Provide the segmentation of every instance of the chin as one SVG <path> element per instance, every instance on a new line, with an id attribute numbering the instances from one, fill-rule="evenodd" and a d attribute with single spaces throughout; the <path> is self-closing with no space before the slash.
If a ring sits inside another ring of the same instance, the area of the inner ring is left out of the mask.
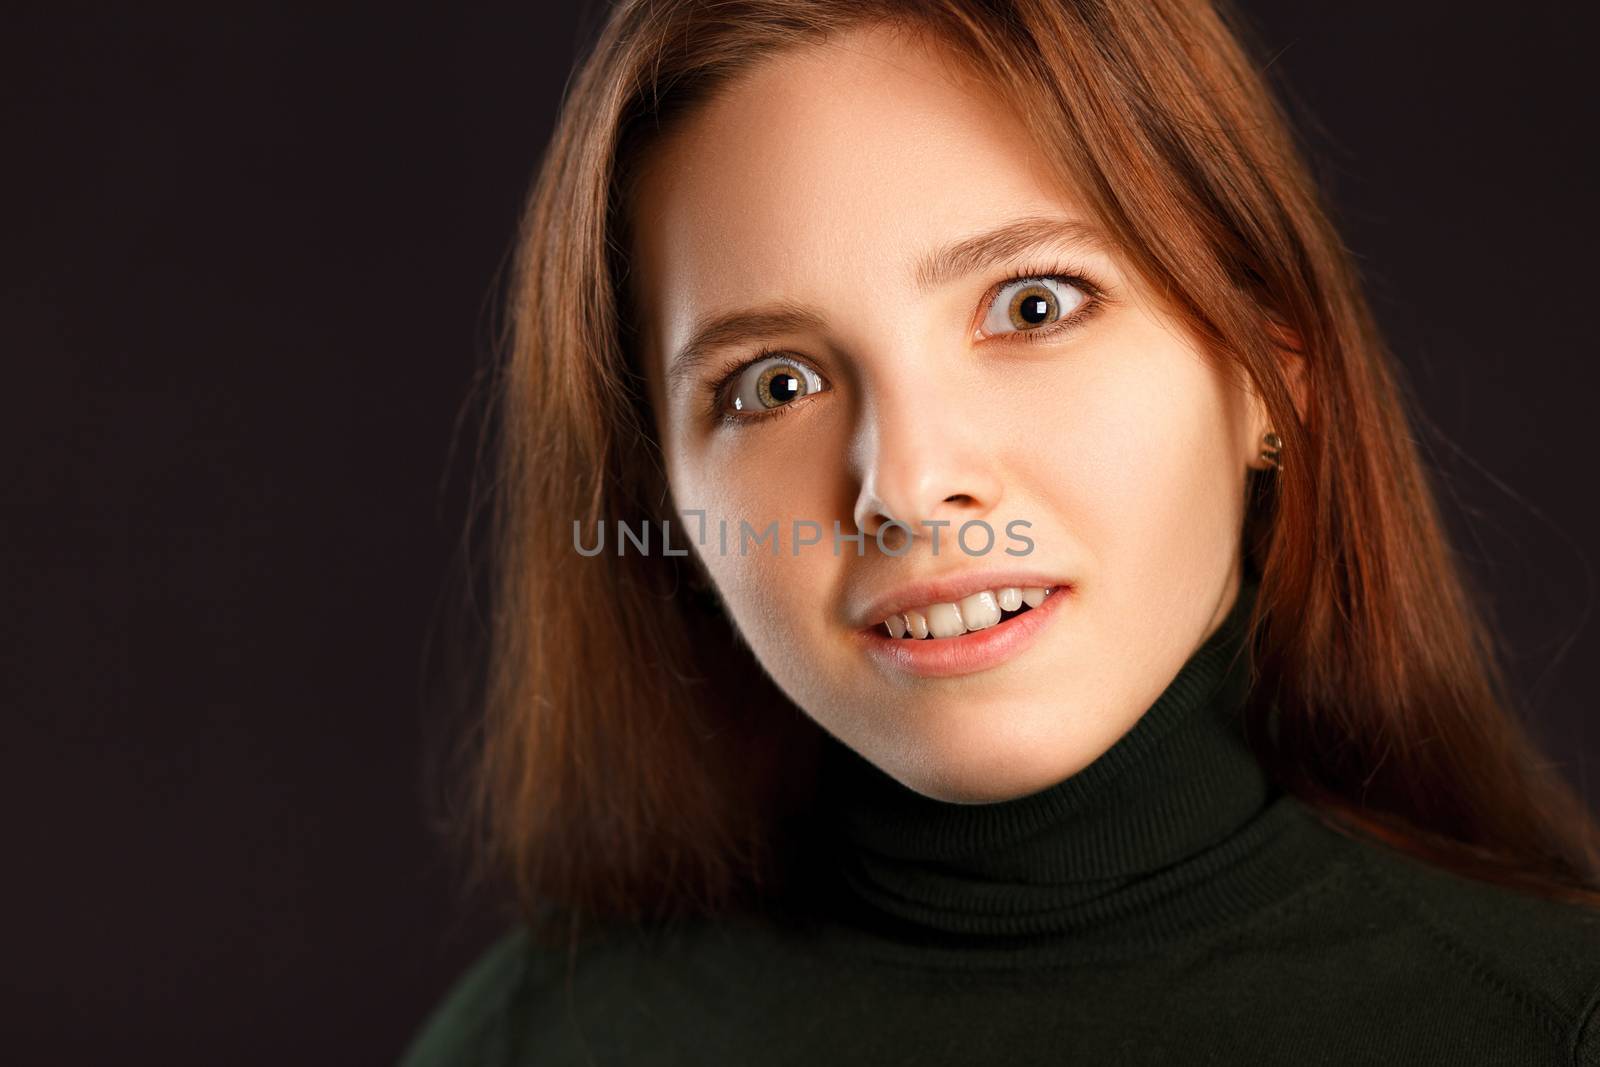
<path id="1" fill-rule="evenodd" d="M 955 803 L 992 803 L 1028 795 L 1052 786 L 1084 768 L 1098 753 L 1091 738 L 1072 736 L 1062 730 L 1067 714 L 1058 702 L 1045 708 L 970 706 L 959 709 L 960 714 L 940 716 L 940 722 L 924 721 L 925 730 L 892 741 L 893 760 L 878 765 L 907 787 L 929 798 Z"/>

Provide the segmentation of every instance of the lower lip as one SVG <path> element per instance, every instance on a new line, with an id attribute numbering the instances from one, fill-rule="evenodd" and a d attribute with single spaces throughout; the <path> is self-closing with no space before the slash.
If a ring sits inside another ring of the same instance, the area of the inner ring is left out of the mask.
<path id="1" fill-rule="evenodd" d="M 1054 618 L 1072 587 L 1063 585 L 1055 587 L 1042 603 L 996 626 L 968 632 L 956 637 L 919 639 L 890 637 L 882 624 L 855 632 L 867 653 L 890 668 L 921 677 L 947 677 L 974 673 L 996 667 L 1019 655 L 1032 644 L 1040 631 Z"/>

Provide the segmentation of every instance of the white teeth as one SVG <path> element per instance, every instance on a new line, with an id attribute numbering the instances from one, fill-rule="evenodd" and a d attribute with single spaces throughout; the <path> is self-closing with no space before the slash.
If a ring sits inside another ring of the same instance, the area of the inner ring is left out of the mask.
<path id="1" fill-rule="evenodd" d="M 921 613 L 908 610 L 905 614 L 911 636 L 916 639 L 926 638 L 929 634 L 929 629 L 926 617 Z"/>
<path id="2" fill-rule="evenodd" d="M 966 628 L 956 604 L 940 603 L 929 606 L 926 613 L 928 627 L 932 636 L 936 638 L 952 637 L 960 635 Z"/>
<path id="3" fill-rule="evenodd" d="M 1004 587 L 997 590 L 983 590 L 957 601 L 927 605 L 921 610 L 907 610 L 884 620 L 884 625 L 892 638 L 948 638 L 1000 624 L 1003 612 L 1015 612 L 1024 606 L 1037 607 L 1056 590 L 1052 587 Z"/>
<path id="4" fill-rule="evenodd" d="M 959 602 L 960 615 L 969 630 L 978 630 L 999 624 L 1001 617 L 1001 611 L 995 593 L 985 590 L 969 596 Z"/>

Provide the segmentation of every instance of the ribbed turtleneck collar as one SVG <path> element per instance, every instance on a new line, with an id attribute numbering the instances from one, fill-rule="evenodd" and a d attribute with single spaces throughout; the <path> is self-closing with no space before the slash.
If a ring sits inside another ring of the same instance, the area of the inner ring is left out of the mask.
<path id="1" fill-rule="evenodd" d="M 1099 935 L 1120 939 L 1180 930 L 1265 891 L 1281 872 L 1254 870 L 1248 861 L 1286 818 L 1273 801 L 1279 795 L 1245 744 L 1240 715 L 1249 687 L 1249 658 L 1243 637 L 1257 586 L 1247 579 L 1227 617 L 1194 653 L 1133 727 L 1084 769 L 1039 792 L 991 804 L 961 804 L 930 799 L 903 785 L 833 738 L 825 742 L 819 780 L 823 834 L 834 848 L 840 905 L 849 923 L 902 942 L 947 947 L 978 946 L 996 949 L 1067 939 L 1080 944 Z"/>

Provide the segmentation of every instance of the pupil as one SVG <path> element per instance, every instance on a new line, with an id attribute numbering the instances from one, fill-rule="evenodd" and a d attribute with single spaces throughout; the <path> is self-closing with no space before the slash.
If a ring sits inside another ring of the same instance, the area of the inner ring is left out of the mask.
<path id="1" fill-rule="evenodd" d="M 1023 298 L 1019 312 L 1023 320 L 1031 324 L 1037 324 L 1043 322 L 1049 315 L 1049 303 L 1046 298 L 1037 296 Z"/>
<path id="2" fill-rule="evenodd" d="M 800 384 L 798 378 L 791 374 L 781 373 L 776 375 L 771 379 L 768 387 L 770 395 L 777 401 L 790 401 L 800 395 Z"/>

